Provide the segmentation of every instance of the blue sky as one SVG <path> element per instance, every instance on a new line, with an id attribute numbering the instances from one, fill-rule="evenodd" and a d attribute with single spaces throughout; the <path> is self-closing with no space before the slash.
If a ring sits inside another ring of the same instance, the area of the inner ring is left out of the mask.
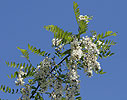
<path id="1" fill-rule="evenodd" d="M 9 75 L 17 70 L 6 66 L 5 61 L 25 62 L 25 60 L 20 57 L 21 53 L 16 47 L 27 48 L 28 43 L 49 52 L 52 52 L 51 45 L 51 39 L 53 38 L 53 34 L 43 29 L 43 25 L 48 25 L 50 24 L 57 25 L 65 30 L 72 31 L 73 33 L 77 33 L 77 27 L 73 11 L 73 0 L 16 0 L 0 0 L 0 75 L 0 84 L 4 84 L 11 87 L 18 88 L 14 84 L 15 79 L 8 79 L 7 75 Z M 125 0 L 75 0 L 79 5 L 80 10 L 81 14 L 85 15 L 86 14 L 94 16 L 92 20 L 89 25 L 89 30 L 96 30 L 99 34 L 100 33 L 108 31 L 118 32 L 117 37 L 110 38 L 117 42 L 117 45 L 112 47 L 112 51 L 116 54 L 106 59 L 101 60 L 102 67 L 107 73 L 103 75 L 95 75 L 91 78 L 85 77 L 84 73 L 80 73 L 81 77 L 81 96 L 84 98 L 81 100 L 127 100 L 127 80 L 126 75 L 127 67 L 126 63 L 127 59 L 126 56 L 127 56 L 126 52 L 127 48 L 127 41 L 126 37 L 127 37 L 126 29 L 127 25 L 126 26 L 127 20 L 127 5 L 126 7 L 127 1 Z M 11 100 L 17 100 L 20 94 L 13 95 L 7 94 L 0 92 L 0 98 Z M 42 59 L 38 56 L 32 55 L 32 62 L 35 64 L 39 63 Z"/>

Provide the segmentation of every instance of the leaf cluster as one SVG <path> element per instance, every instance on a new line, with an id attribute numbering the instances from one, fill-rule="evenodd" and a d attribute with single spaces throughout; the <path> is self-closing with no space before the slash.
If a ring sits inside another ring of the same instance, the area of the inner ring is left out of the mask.
<path id="1" fill-rule="evenodd" d="M 64 32 L 64 30 L 63 30 L 58 27 L 54 25 L 47 25 L 49 26 L 44 26 L 44 28 L 48 31 L 50 31 L 54 33 L 54 38 L 62 39 L 62 43 L 65 44 L 70 43 L 72 40 L 72 32 L 66 32 L 68 31 Z"/>
<path id="2" fill-rule="evenodd" d="M 12 89 L 8 86 L 6 87 L 5 85 L 1 85 L 0 88 L 0 90 L 6 93 L 12 93 L 10 94 L 18 93 L 19 90 L 17 89 Z"/>

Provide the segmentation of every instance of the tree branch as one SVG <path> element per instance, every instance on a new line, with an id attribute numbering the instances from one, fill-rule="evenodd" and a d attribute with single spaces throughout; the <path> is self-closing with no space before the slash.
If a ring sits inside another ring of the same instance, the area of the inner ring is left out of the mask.
<path id="1" fill-rule="evenodd" d="M 40 86 L 39 82 L 37 87 L 33 93 L 30 97 L 30 99 L 33 98 L 34 95 Z"/>
<path id="2" fill-rule="evenodd" d="M 62 60 L 60 61 L 62 62 L 60 62 L 55 66 L 54 67 L 51 71 L 50 73 L 54 72 L 52 71 L 55 70 L 56 66 L 60 65 L 64 60 L 70 56 L 70 54 L 69 54 Z"/>
<path id="3" fill-rule="evenodd" d="M 60 65 L 62 62 L 70 56 L 70 54 L 68 54 L 68 55 L 55 66 L 54 67 L 50 72 L 51 73 L 55 70 L 56 66 Z M 38 85 L 34 92 L 33 93 L 30 97 L 30 100 L 32 98 L 40 86 L 39 82 Z M 48 74 L 46 78 L 50 75 Z"/>

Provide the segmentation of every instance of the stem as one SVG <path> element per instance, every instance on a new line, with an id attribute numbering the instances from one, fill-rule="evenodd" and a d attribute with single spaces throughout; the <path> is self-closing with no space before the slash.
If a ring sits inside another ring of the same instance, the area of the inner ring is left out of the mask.
<path id="1" fill-rule="evenodd" d="M 51 73 L 55 70 L 56 66 L 60 65 L 62 62 L 70 56 L 70 54 L 68 54 L 68 55 L 55 66 L 54 67 L 50 72 Z M 34 92 L 33 93 L 30 97 L 30 100 L 32 98 L 40 86 L 39 82 L 38 85 Z M 50 75 L 48 74 L 46 78 Z"/>
<path id="2" fill-rule="evenodd" d="M 38 82 L 38 85 L 34 92 L 33 93 L 30 97 L 30 100 L 32 98 L 38 89 L 40 85 Z"/>
<path id="3" fill-rule="evenodd" d="M 70 56 L 69 54 L 62 60 L 60 61 L 62 62 L 60 62 L 55 66 L 54 67 L 51 71 L 50 73 L 54 72 L 52 71 L 55 70 L 56 66 L 60 65 L 64 60 Z"/>

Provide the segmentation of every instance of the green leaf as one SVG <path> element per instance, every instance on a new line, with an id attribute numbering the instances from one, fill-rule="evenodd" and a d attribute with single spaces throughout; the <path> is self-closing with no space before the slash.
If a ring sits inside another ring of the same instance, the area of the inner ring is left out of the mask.
<path id="1" fill-rule="evenodd" d="M 15 68 L 15 67 L 18 68 L 23 67 L 21 66 L 25 67 L 25 62 L 24 64 L 20 63 L 17 63 L 17 64 L 14 62 L 9 62 L 11 63 L 7 62 L 6 63 L 8 66 L 9 68 L 9 66 Z"/>
<path id="2" fill-rule="evenodd" d="M 81 93 L 77 93 L 77 94 L 74 95 L 76 96 L 81 95 L 79 94 Z"/>
<path id="3" fill-rule="evenodd" d="M 87 29 L 87 23 L 83 21 L 80 21 L 79 23 L 79 27 L 78 32 L 79 30 L 78 37 L 80 37 L 80 35 L 86 33 Z"/>
<path id="4" fill-rule="evenodd" d="M 110 56 L 108 55 L 112 52 L 110 51 L 106 54 L 106 56 Z"/>
<path id="5" fill-rule="evenodd" d="M 66 44 L 72 41 L 71 35 L 72 37 L 72 32 L 66 32 L 68 31 L 64 32 L 64 30 L 63 30 L 58 27 L 54 25 L 47 25 L 49 26 L 44 26 L 44 28 L 48 31 L 50 31 L 54 33 L 54 38 L 62 39 L 62 43 Z"/>
<path id="6" fill-rule="evenodd" d="M 12 94 L 14 94 L 14 89 L 12 89 Z"/>
<path id="7" fill-rule="evenodd" d="M 99 40 L 101 35 L 99 34 L 98 33 L 97 40 Z"/>
<path id="8" fill-rule="evenodd" d="M 118 34 L 111 32 L 113 31 L 107 31 L 103 37 L 102 38 L 102 39 L 109 36 L 116 36 Z"/>
<path id="9" fill-rule="evenodd" d="M 18 89 L 14 90 L 16 89 L 12 89 L 8 86 L 6 87 L 5 85 L 1 85 L 0 90 L 6 93 L 12 93 L 10 94 L 18 93 Z M 15 91 L 16 91 L 16 92 L 15 93 Z"/>
<path id="10" fill-rule="evenodd" d="M 102 68 L 99 72 L 99 74 L 105 74 L 107 72 L 103 72 L 103 70 Z"/>
<path id="11" fill-rule="evenodd" d="M 6 91 L 4 92 L 8 92 L 9 87 L 7 85 Z"/>
<path id="12" fill-rule="evenodd" d="M 83 98 L 79 97 L 76 97 L 76 100 L 81 100 Z"/>
<path id="13" fill-rule="evenodd" d="M 39 55 L 44 56 L 48 55 L 50 53 L 45 54 L 47 53 L 45 51 L 41 51 L 41 49 L 37 49 L 36 47 L 30 46 L 30 44 L 28 44 L 28 49 L 35 54 Z"/>
<path id="14" fill-rule="evenodd" d="M 36 87 L 35 86 L 31 86 L 31 89 L 36 89 Z"/>
<path id="15" fill-rule="evenodd" d="M 111 34 L 114 36 L 117 36 L 117 34 L 115 33 Z"/>
<path id="16" fill-rule="evenodd" d="M 9 78 L 10 78 L 9 74 L 8 77 Z"/>
<path id="17" fill-rule="evenodd" d="M 103 38 L 103 34 L 104 33 L 100 34 L 100 38 Z"/>
<path id="18" fill-rule="evenodd" d="M 102 55 L 100 54 L 99 55 L 99 56 L 102 60 Z"/>
<path id="19" fill-rule="evenodd" d="M 24 57 L 28 59 L 29 59 L 29 52 L 28 54 L 27 50 L 19 48 L 20 47 L 16 47 L 22 52 L 23 56 L 21 57 Z"/>
<path id="20" fill-rule="evenodd" d="M 10 87 L 8 92 L 11 93 L 11 89 Z"/>
<path id="21" fill-rule="evenodd" d="M 13 78 L 13 74 L 11 74 L 11 78 Z"/>
<path id="22" fill-rule="evenodd" d="M 109 56 L 115 55 L 113 54 L 115 53 L 110 53 L 110 55 Z"/>
<path id="23" fill-rule="evenodd" d="M 63 96 L 62 99 L 62 100 L 66 100 Z"/>
<path id="24" fill-rule="evenodd" d="M 28 45 L 28 49 L 31 50 L 32 48 L 29 43 Z"/>
<path id="25" fill-rule="evenodd" d="M 60 75 L 59 76 L 59 77 L 64 78 L 66 77 L 66 75 L 62 74 Z"/>
<path id="26" fill-rule="evenodd" d="M 75 2 L 73 2 L 73 6 L 74 12 L 76 19 L 77 23 L 79 23 L 78 18 L 80 14 L 78 6 L 79 5 Z"/>
<path id="27" fill-rule="evenodd" d="M 17 71 L 15 72 L 13 77 L 16 78 L 16 75 L 18 78 L 18 72 Z"/>
<path id="28" fill-rule="evenodd" d="M 18 78 L 18 72 L 17 71 L 13 74 L 15 75 L 11 74 L 11 79 L 14 78 L 16 78 L 16 75 Z M 10 78 L 9 74 L 8 77 L 9 78 Z"/>

